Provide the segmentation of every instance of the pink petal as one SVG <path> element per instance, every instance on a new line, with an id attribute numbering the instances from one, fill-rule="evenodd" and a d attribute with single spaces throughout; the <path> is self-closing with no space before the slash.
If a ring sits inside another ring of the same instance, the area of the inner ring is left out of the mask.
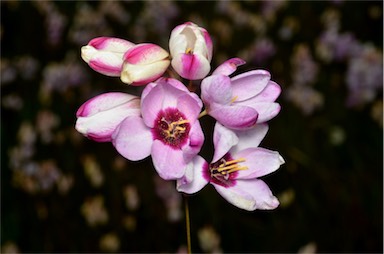
<path id="1" fill-rule="evenodd" d="M 212 162 L 213 163 L 217 161 L 223 157 L 231 148 L 237 144 L 239 140 L 235 133 L 235 132 L 226 128 L 222 125 L 220 123 L 216 122 L 214 129 L 213 138 L 214 148 L 215 148 L 213 157 Z"/>
<path id="2" fill-rule="evenodd" d="M 238 105 L 227 106 L 219 105 L 214 103 L 210 105 L 210 109 L 208 112 L 208 114 L 215 118 L 219 122 L 226 127 L 232 129 L 246 129 L 251 127 L 255 125 L 258 117 L 257 111 L 250 107 L 244 106 L 236 106 Z"/>
<path id="3" fill-rule="evenodd" d="M 184 175 L 188 163 L 185 162 L 182 150 L 174 149 L 173 147 L 166 145 L 159 140 L 154 140 L 151 153 L 154 166 L 160 177 L 166 180 L 172 180 L 180 178 Z"/>
<path id="4" fill-rule="evenodd" d="M 244 130 L 236 130 L 235 132 L 239 140 L 236 146 L 231 149 L 231 153 L 235 153 L 242 150 L 253 147 L 258 147 L 261 142 L 264 138 L 268 131 L 268 125 L 266 124 L 256 124 L 253 128 Z"/>
<path id="5" fill-rule="evenodd" d="M 197 102 L 195 97 L 191 96 L 193 93 L 188 92 L 183 95 L 179 96 L 177 100 L 177 109 L 185 115 L 186 117 L 190 122 L 190 124 L 194 124 L 194 122 L 198 117 L 201 111 L 201 107 L 202 103 Z"/>
<path id="6" fill-rule="evenodd" d="M 135 161 L 143 159 L 147 157 L 151 154 L 151 149 L 153 142 L 152 135 L 150 130 L 144 123 L 141 117 L 135 116 L 130 116 L 125 119 L 119 126 L 115 131 L 112 136 L 112 142 L 116 149 L 121 155 L 130 160 Z"/>
<path id="7" fill-rule="evenodd" d="M 246 62 L 240 58 L 233 58 L 226 61 L 216 68 L 211 75 L 219 75 L 219 74 L 227 76 L 231 75 L 232 73 L 236 71 L 238 66 L 245 64 Z"/>
<path id="8" fill-rule="evenodd" d="M 271 77 L 269 71 L 259 70 L 252 70 L 254 71 L 249 71 L 242 74 L 236 76 L 231 79 L 233 92 L 233 96 L 237 96 L 237 101 L 241 101 L 246 100 L 260 93 L 267 85 Z"/>
<path id="9" fill-rule="evenodd" d="M 102 74 L 109 76 L 116 77 L 120 76 L 120 75 L 122 68 L 123 61 L 121 57 L 121 55 L 109 52 L 105 52 L 101 51 L 94 54 L 88 63 L 91 68 L 96 71 Z"/>
<path id="10" fill-rule="evenodd" d="M 178 180 L 177 181 L 177 190 L 184 193 L 191 194 L 195 193 L 199 191 L 205 186 L 209 183 L 208 182 L 205 178 L 203 172 L 208 167 L 208 163 L 200 156 L 196 156 L 192 162 L 191 163 L 192 167 L 188 167 L 187 170 L 186 174 L 191 175 L 192 175 L 191 179 L 182 178 Z"/>
<path id="11" fill-rule="evenodd" d="M 150 86 L 146 86 L 144 90 L 143 91 L 143 95 L 145 94 L 146 95 L 142 97 L 141 102 L 142 116 L 145 123 L 148 127 L 153 128 L 154 124 L 154 122 L 157 118 L 159 112 L 162 108 L 163 104 L 163 99 L 165 91 L 161 85 L 158 85 L 152 82 Z"/>
<path id="12" fill-rule="evenodd" d="M 275 209 L 279 205 L 279 201 L 277 199 L 272 193 L 268 186 L 261 180 L 255 179 L 251 180 L 238 180 L 235 186 L 226 188 L 219 185 L 214 184 L 215 189 L 217 190 L 219 194 L 223 196 L 227 201 L 236 206 L 244 210 L 253 211 L 257 209 L 264 210 L 268 210 Z"/>
<path id="13" fill-rule="evenodd" d="M 213 75 L 215 76 L 210 76 L 202 80 L 201 87 L 201 95 L 202 99 L 206 105 L 210 105 L 212 103 L 216 103 L 225 105 L 230 103 L 233 98 L 232 94 L 232 90 L 230 78 L 226 76 L 222 75 Z"/>
<path id="14" fill-rule="evenodd" d="M 262 148 L 249 148 L 232 155 L 236 158 L 244 158 L 245 162 L 241 163 L 241 166 L 245 166 L 249 169 L 238 171 L 236 179 L 246 179 L 257 178 L 271 173 L 277 170 L 284 163 L 284 159 L 280 155 L 278 152 Z"/>
<path id="15" fill-rule="evenodd" d="M 203 55 L 197 54 L 181 53 L 174 56 L 171 63 L 172 66 L 179 75 L 185 79 L 194 80 L 202 79 L 207 76 L 210 70 L 210 63 Z"/>
<path id="16" fill-rule="evenodd" d="M 258 112 L 259 116 L 257 120 L 257 123 L 263 123 L 268 121 L 275 117 L 280 111 L 281 110 L 281 106 L 277 103 L 264 102 L 260 102 L 260 103 L 247 104 L 248 106 L 253 108 Z"/>
<path id="17" fill-rule="evenodd" d="M 160 61 L 165 59 L 169 56 L 168 52 L 163 49 L 159 46 L 155 44 L 147 43 L 141 43 L 143 44 L 138 44 L 133 47 L 130 48 L 124 55 L 123 60 L 128 63 L 130 64 L 139 65 L 144 65 Z"/>
<path id="18" fill-rule="evenodd" d="M 253 98 L 251 100 L 255 102 L 273 102 L 277 99 L 281 92 L 281 88 L 278 84 L 273 81 L 269 81 L 268 84 L 263 91 L 262 91 L 257 95 Z"/>
<path id="19" fill-rule="evenodd" d="M 139 97 L 125 93 L 117 92 L 110 92 L 108 93 L 104 93 L 96 96 L 90 99 L 83 104 L 78 110 L 76 114 L 77 117 L 84 117 L 93 115 L 102 111 L 108 110 L 115 107 L 125 104 L 130 103 L 129 105 L 133 108 L 139 108 L 138 104 L 140 101 Z"/>
<path id="20" fill-rule="evenodd" d="M 199 121 L 196 121 L 191 127 L 189 134 L 189 143 L 181 148 L 184 154 L 184 161 L 189 162 L 199 153 L 204 142 L 204 134 L 200 125 Z"/>
<path id="21" fill-rule="evenodd" d="M 93 39 L 87 44 L 99 50 L 109 51 L 114 52 L 124 53 L 130 48 L 134 46 L 135 44 L 123 39 L 112 37 L 98 37 Z"/>

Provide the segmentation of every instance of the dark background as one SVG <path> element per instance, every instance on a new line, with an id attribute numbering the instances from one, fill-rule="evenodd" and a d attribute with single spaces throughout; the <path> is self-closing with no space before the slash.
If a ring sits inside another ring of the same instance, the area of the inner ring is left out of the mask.
<path id="1" fill-rule="evenodd" d="M 228 58 L 240 56 L 248 62 L 237 73 L 258 68 L 269 70 L 274 81 L 282 86 L 282 94 L 278 100 L 282 107 L 280 114 L 270 122 L 270 129 L 261 146 L 280 152 L 286 162 L 277 172 L 263 178 L 281 202 L 280 207 L 272 211 L 245 212 L 229 204 L 209 186 L 189 198 L 191 222 L 192 250 L 196 252 L 222 251 L 227 252 L 383 252 L 383 129 L 382 83 L 383 13 L 382 1 L 337 1 L 281 1 L 214 2 L 196 1 L 175 2 L 157 1 L 153 2 L 35 1 L 1 1 L 1 252 L 185 252 L 186 239 L 182 197 L 174 190 L 174 183 L 157 179 L 150 158 L 140 162 L 125 161 L 109 143 L 96 143 L 85 138 L 74 130 L 75 112 L 81 104 L 95 95 L 110 91 L 122 91 L 137 93 L 137 89 L 125 85 L 117 78 L 106 77 L 91 70 L 80 56 L 80 48 L 96 36 L 114 36 L 137 43 L 152 42 L 168 50 L 169 34 L 175 26 L 190 20 L 208 30 L 214 42 L 212 69 Z M 207 117 L 201 122 L 209 140 L 213 122 Z M 216 249 L 203 248 L 203 242 L 212 243 L 219 239 Z M 325 42 L 324 33 L 334 31 L 334 38 Z M 212 152 L 210 146 L 202 151 L 208 158 Z M 201 232 L 211 232 L 202 238 Z M 169 212 L 176 214 L 169 218 Z"/>

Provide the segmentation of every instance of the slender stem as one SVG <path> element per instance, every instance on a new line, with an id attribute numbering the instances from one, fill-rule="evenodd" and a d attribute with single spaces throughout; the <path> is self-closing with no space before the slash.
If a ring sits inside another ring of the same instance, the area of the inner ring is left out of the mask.
<path id="1" fill-rule="evenodd" d="M 187 237 L 187 253 L 189 254 L 193 253 L 191 251 L 191 244 L 190 227 L 190 221 L 189 212 L 188 197 L 185 195 L 183 195 L 184 199 L 185 211 L 186 227 Z"/>
<path id="2" fill-rule="evenodd" d="M 199 114 L 198 118 L 200 118 L 206 115 L 207 115 L 207 111 L 205 110 L 203 111 Z"/>

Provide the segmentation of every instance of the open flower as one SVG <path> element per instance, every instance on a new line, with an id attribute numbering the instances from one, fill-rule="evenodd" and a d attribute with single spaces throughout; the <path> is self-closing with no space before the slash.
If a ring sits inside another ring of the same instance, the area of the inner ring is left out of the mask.
<path id="1" fill-rule="evenodd" d="M 142 43 L 130 48 L 125 54 L 123 58 L 124 62 L 121 74 L 121 80 L 125 83 L 135 85 L 144 85 L 157 79 L 166 71 L 171 61 L 168 59 L 169 53 L 157 45 L 149 43 Z"/>
<path id="2" fill-rule="evenodd" d="M 129 94 L 117 92 L 111 92 L 99 95 L 89 100 L 82 105 L 81 106 L 76 113 L 77 119 L 75 127 L 77 131 L 78 131 L 90 139 L 100 142 L 104 142 L 111 141 L 111 135 L 119 124 L 128 116 L 140 116 L 140 98 Z"/>
<path id="3" fill-rule="evenodd" d="M 258 178 L 273 172 L 277 170 L 284 162 L 283 158 L 277 152 L 257 147 L 268 131 L 268 126 L 265 124 L 261 124 L 249 130 L 239 131 L 234 132 L 226 128 L 217 122 L 214 131 L 214 144 L 215 150 L 212 162 L 208 163 L 200 156 L 195 157 L 189 166 L 185 176 L 177 181 L 177 190 L 190 194 L 198 192 L 208 183 L 212 184 L 219 194 L 224 197 L 227 201 L 240 208 L 251 211 L 258 209 L 274 209 L 279 205 L 279 201 L 272 193 L 266 183 Z"/>
<path id="4" fill-rule="evenodd" d="M 212 57 L 212 52 L 213 48 L 211 39 L 207 31 L 204 29 L 191 22 L 187 22 L 174 28 L 171 33 L 169 44 L 170 51 L 172 58 L 171 65 L 180 76 L 187 79 L 194 80 L 201 79 L 208 75 L 210 68 L 210 64 Z"/>
<path id="5" fill-rule="evenodd" d="M 275 102 L 281 91 L 280 85 L 270 80 L 270 73 L 264 70 L 257 70 L 249 71 L 231 78 L 227 76 L 234 72 L 237 66 L 244 63 L 238 59 L 231 59 L 216 69 L 214 74 L 204 79 L 201 84 L 201 96 L 208 114 L 215 118 L 219 122 L 225 126 L 232 129 L 245 129 L 251 127 L 256 123 L 262 123 L 271 119 L 279 113 L 280 109 L 280 105 Z"/>
<path id="6" fill-rule="evenodd" d="M 135 45 L 128 41 L 122 39 L 110 37 L 98 37 L 93 39 L 85 46 L 81 47 L 81 56 L 85 62 L 89 64 L 92 69 L 98 72 L 108 76 L 119 77 L 121 73 L 123 61 L 123 55 L 127 50 Z"/>
<path id="7" fill-rule="evenodd" d="M 180 178 L 184 175 L 187 165 L 196 155 L 200 150 L 204 140 L 204 136 L 199 121 L 197 120 L 203 104 L 196 94 L 189 92 L 183 84 L 177 80 L 169 78 L 161 78 L 155 82 L 148 84 L 143 91 L 141 102 L 142 116 L 129 116 L 120 124 L 113 135 L 113 143 L 118 152 L 127 159 L 134 161 L 144 159 L 151 154 L 154 167 L 162 178 L 167 180 Z"/>

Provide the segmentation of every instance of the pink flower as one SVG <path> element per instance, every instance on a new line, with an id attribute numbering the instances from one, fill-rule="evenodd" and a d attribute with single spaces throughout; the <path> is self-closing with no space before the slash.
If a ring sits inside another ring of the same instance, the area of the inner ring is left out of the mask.
<path id="1" fill-rule="evenodd" d="M 143 43 L 130 48 L 125 54 L 123 58 L 124 62 L 121 74 L 121 80 L 125 83 L 135 85 L 144 85 L 157 79 L 166 71 L 170 63 L 169 56 L 168 52 L 163 49 L 157 45 L 148 43 Z"/>
<path id="2" fill-rule="evenodd" d="M 266 183 L 258 178 L 274 172 L 285 162 L 278 152 L 268 150 L 263 148 L 257 147 L 268 131 L 268 126 L 265 124 L 260 124 L 250 130 L 234 132 L 217 123 L 214 130 L 214 144 L 215 150 L 212 162 L 208 163 L 200 156 L 195 157 L 189 166 L 185 176 L 177 181 L 177 189 L 182 192 L 190 194 L 196 193 L 209 183 L 213 185 L 220 195 L 224 197 L 230 203 L 240 208 L 251 211 L 258 209 L 274 209 L 279 205 L 279 201 L 272 193 Z"/>
<path id="3" fill-rule="evenodd" d="M 104 142 L 111 141 L 111 135 L 119 124 L 128 116 L 140 116 L 140 101 L 139 97 L 119 92 L 111 92 L 99 95 L 89 100 L 82 105 L 81 106 L 76 113 L 77 119 L 75 127 L 77 131 L 78 131 L 90 139 L 100 142 Z"/>
<path id="4" fill-rule="evenodd" d="M 213 47 L 211 39 L 207 31 L 204 29 L 191 22 L 187 22 L 174 28 L 171 33 L 169 44 L 172 60 L 171 65 L 181 77 L 192 80 L 202 79 L 209 73 L 212 56 Z"/>
<path id="5" fill-rule="evenodd" d="M 127 50 L 135 45 L 128 41 L 122 39 L 110 37 L 99 37 L 93 39 L 85 46 L 81 47 L 81 56 L 85 62 L 89 64 L 90 67 L 96 71 L 105 75 L 110 76 L 119 77 L 121 73 L 123 61 L 123 55 Z"/>
<path id="6" fill-rule="evenodd" d="M 225 126 L 232 129 L 244 129 L 252 127 L 257 123 L 262 123 L 271 119 L 279 113 L 280 109 L 280 105 L 275 102 L 281 91 L 280 85 L 270 80 L 270 73 L 264 70 L 257 70 L 249 71 L 231 78 L 227 76 L 235 71 L 237 66 L 244 63 L 241 59 L 235 58 L 227 61 L 217 68 L 212 75 L 204 79 L 201 84 L 201 97 L 206 108 L 207 113 L 213 117 L 219 122 Z"/>
<path id="7" fill-rule="evenodd" d="M 143 159 L 151 154 L 154 167 L 162 178 L 167 180 L 180 178 L 184 175 L 187 165 L 200 150 L 204 140 L 204 135 L 198 120 L 197 120 L 203 104 L 196 94 L 189 92 L 183 84 L 177 80 L 169 78 L 161 78 L 154 83 L 149 83 L 142 92 L 141 106 L 142 116 L 130 116 L 125 119 L 116 130 L 112 137 L 114 146 L 121 155 L 130 160 L 135 161 Z"/>

